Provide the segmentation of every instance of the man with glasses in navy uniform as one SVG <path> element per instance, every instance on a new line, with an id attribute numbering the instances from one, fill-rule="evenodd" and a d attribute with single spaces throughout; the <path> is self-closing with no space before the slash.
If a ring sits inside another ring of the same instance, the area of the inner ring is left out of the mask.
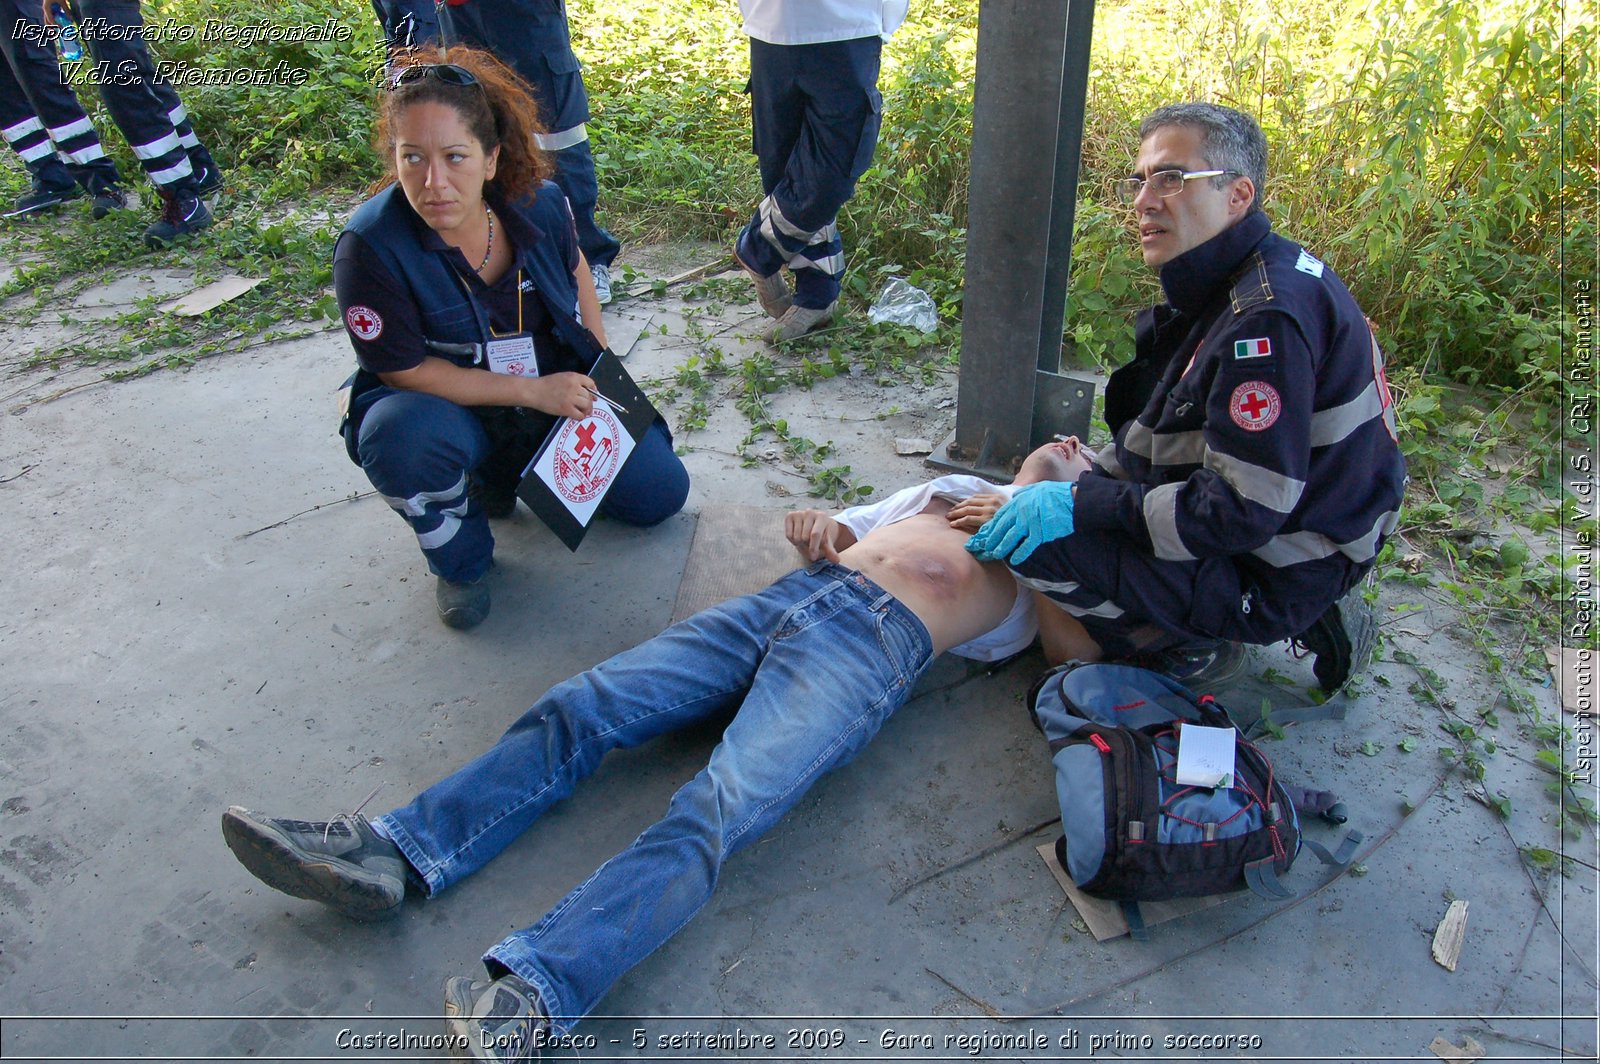
<path id="1" fill-rule="evenodd" d="M 1139 314 L 1134 360 L 1113 374 L 1106 388 L 1105 417 L 1114 439 L 1096 455 L 1094 468 L 1071 484 L 1039 484 L 1022 490 L 975 535 L 967 548 L 985 560 L 1005 560 L 1020 580 L 1061 608 L 1040 611 L 1041 636 L 1052 659 L 1148 659 L 1190 681 L 1213 683 L 1243 662 L 1241 643 L 1264 644 L 1292 638 L 1316 655 L 1315 676 L 1330 697 L 1360 668 L 1372 648 L 1374 620 L 1359 594 L 1349 595 L 1396 526 L 1406 478 L 1381 352 L 1364 314 L 1329 266 L 1273 230 L 1260 202 L 1266 181 L 1266 141 L 1255 119 L 1227 107 L 1195 102 L 1159 108 L 1142 123 L 1136 168 L 1117 187 L 1132 216 L 1145 263 L 1158 271 L 1166 302 Z"/>

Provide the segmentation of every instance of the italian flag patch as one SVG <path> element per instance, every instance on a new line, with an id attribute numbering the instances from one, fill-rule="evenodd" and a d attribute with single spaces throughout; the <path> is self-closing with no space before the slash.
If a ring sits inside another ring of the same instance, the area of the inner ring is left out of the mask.
<path id="1" fill-rule="evenodd" d="M 1272 353 L 1270 343 L 1266 337 L 1236 341 L 1234 348 L 1234 356 L 1236 360 L 1269 357 Z"/>

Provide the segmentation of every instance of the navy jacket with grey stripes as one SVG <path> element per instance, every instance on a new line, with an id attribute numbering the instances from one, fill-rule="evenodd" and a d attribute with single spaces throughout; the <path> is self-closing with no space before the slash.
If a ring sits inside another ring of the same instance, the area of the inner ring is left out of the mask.
<path id="1" fill-rule="evenodd" d="M 1360 307 L 1330 268 L 1274 232 L 1259 211 L 1163 266 L 1160 279 L 1168 302 L 1142 312 L 1136 326 L 1136 359 L 1113 374 L 1107 386 L 1105 410 L 1114 441 L 1096 455 L 1096 470 L 1078 481 L 1074 516 L 1078 529 L 1123 530 L 1160 559 L 1179 561 L 1228 557 L 1239 571 L 1244 612 L 1258 611 L 1251 627 L 1297 634 L 1365 573 L 1397 523 L 1406 477 L 1381 352 Z"/>

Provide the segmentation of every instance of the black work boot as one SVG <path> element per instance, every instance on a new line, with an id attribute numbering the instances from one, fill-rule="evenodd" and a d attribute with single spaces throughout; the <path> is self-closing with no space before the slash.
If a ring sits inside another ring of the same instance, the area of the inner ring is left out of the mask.
<path id="1" fill-rule="evenodd" d="M 81 197 L 84 191 L 76 183 L 60 189 L 46 188 L 36 181 L 31 191 L 18 198 L 12 207 L 4 212 L 3 218 L 20 218 L 55 210 L 63 203 Z"/>
<path id="2" fill-rule="evenodd" d="M 187 150 L 192 170 L 192 180 L 195 193 L 202 197 L 209 196 L 223 188 L 223 174 L 206 148 L 198 146 Z"/>
<path id="3" fill-rule="evenodd" d="M 1204 693 L 1227 684 L 1238 676 L 1246 662 L 1246 649 L 1241 643 L 1220 639 L 1189 643 L 1157 651 L 1139 653 L 1129 659 L 1129 663 L 1157 672 L 1198 692 Z"/>
<path id="4" fill-rule="evenodd" d="M 192 234 L 212 224 L 213 216 L 203 200 L 189 187 L 178 190 L 160 189 L 160 195 L 163 204 L 162 217 L 147 229 L 144 235 L 145 243 L 152 248 L 163 248 L 171 244 L 180 237 Z"/>
<path id="5" fill-rule="evenodd" d="M 1312 626 L 1295 638 L 1294 644 L 1315 655 L 1313 670 L 1319 686 L 1331 698 L 1369 663 L 1376 643 L 1377 625 L 1373 610 L 1361 595 L 1358 587 L 1330 606 Z"/>
<path id="6" fill-rule="evenodd" d="M 92 217 L 97 220 L 104 218 L 116 211 L 125 210 L 128 205 L 127 194 L 118 185 L 103 185 L 92 189 Z"/>

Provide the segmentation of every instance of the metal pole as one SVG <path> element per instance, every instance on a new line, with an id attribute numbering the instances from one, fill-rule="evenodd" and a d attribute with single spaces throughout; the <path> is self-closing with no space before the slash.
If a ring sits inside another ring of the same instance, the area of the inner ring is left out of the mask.
<path id="1" fill-rule="evenodd" d="M 955 432 L 930 463 L 1005 480 L 1029 448 L 1057 433 L 1087 434 L 1093 383 L 1058 374 L 1059 369 L 1093 17 L 1093 0 L 984 0 L 980 3 L 962 351 Z"/>

